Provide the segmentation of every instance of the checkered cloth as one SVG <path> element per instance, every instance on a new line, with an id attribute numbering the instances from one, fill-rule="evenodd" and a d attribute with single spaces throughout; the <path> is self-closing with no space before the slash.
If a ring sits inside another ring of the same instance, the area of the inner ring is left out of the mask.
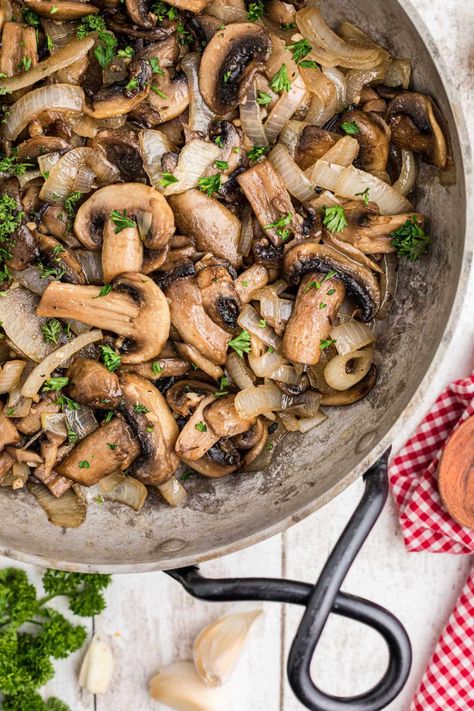
<path id="1" fill-rule="evenodd" d="M 461 422 L 474 414 L 474 373 L 468 378 L 457 381 L 448 386 L 438 399 L 415 433 L 393 460 L 389 469 L 389 477 L 393 495 L 399 510 L 400 522 L 405 544 L 409 551 L 447 552 L 457 554 L 469 554 L 474 552 L 474 531 L 457 524 L 443 508 L 437 487 L 436 472 L 444 444 L 449 436 Z M 424 676 L 410 707 L 410 711 L 474 711 L 474 568 L 437 644 Z"/>

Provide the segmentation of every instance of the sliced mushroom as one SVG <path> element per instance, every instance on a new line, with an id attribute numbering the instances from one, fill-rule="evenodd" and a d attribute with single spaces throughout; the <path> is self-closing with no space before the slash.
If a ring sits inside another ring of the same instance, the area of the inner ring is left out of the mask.
<path id="1" fill-rule="evenodd" d="M 352 404 L 365 397 L 375 384 L 377 379 L 377 370 L 376 366 L 372 364 L 369 371 L 365 377 L 352 387 L 343 391 L 336 391 L 322 395 L 321 405 L 326 406 L 343 406 Z"/>
<path id="2" fill-rule="evenodd" d="M 56 3 L 49 0 L 25 0 L 25 5 L 40 16 L 50 19 L 54 17 L 54 21 L 73 20 L 79 19 L 87 15 L 92 15 L 101 12 L 98 8 L 88 2 L 75 1 L 71 0 L 62 0 Z"/>
<path id="3" fill-rule="evenodd" d="M 3 77 L 11 77 L 21 72 L 26 70 L 25 61 L 30 68 L 35 66 L 38 62 L 36 35 L 34 28 L 14 22 L 6 22 L 3 28 L 2 39 L 2 43 L 0 51 L 0 71 Z"/>
<path id="4" fill-rule="evenodd" d="M 117 233 L 115 225 L 110 219 L 107 219 L 104 226 L 103 235 L 102 251 L 101 255 L 102 259 L 102 269 L 104 281 L 109 284 L 116 277 L 121 274 L 128 272 L 141 272 L 143 263 L 143 254 L 144 250 L 142 241 L 137 227 L 127 227 L 121 230 Z"/>
<path id="5" fill-rule="evenodd" d="M 208 405 L 215 402 L 214 396 L 209 396 L 201 400 L 183 429 L 181 431 L 176 442 L 175 449 L 178 456 L 183 459 L 194 461 L 201 459 L 208 451 L 221 437 L 208 427 L 204 420 L 204 416 L 203 412 Z"/>
<path id="6" fill-rule="evenodd" d="M 189 417 L 203 399 L 208 397 L 216 391 L 216 385 L 197 380 L 187 379 L 176 383 L 166 392 L 166 399 L 173 412 L 182 417 Z"/>
<path id="7" fill-rule="evenodd" d="M 238 276 L 234 283 L 236 291 L 240 298 L 242 304 L 250 303 L 253 293 L 258 289 L 265 287 L 269 280 L 269 274 L 267 269 L 262 265 L 254 264 Z"/>
<path id="8" fill-rule="evenodd" d="M 319 360 L 324 342 L 329 335 L 333 321 L 341 305 L 345 295 L 345 288 L 343 283 L 334 278 L 326 279 L 324 273 L 310 272 L 304 276 L 300 285 L 294 308 L 285 330 L 282 349 L 285 356 L 292 361 L 312 365 L 316 364 Z"/>
<path id="9" fill-rule="evenodd" d="M 301 277 L 309 272 L 321 272 L 325 274 L 332 271 L 337 272 L 334 278 L 342 281 L 349 296 L 353 298 L 358 308 L 361 320 L 366 322 L 371 320 L 377 312 L 380 304 L 380 290 L 379 285 L 371 270 L 351 260 L 330 246 L 309 242 L 291 246 L 285 254 L 283 262 L 283 273 L 286 280 L 291 283 L 295 284 L 299 283 Z"/>
<path id="10" fill-rule="evenodd" d="M 30 436 L 38 432 L 42 427 L 42 423 L 41 416 L 47 414 L 54 414 L 59 412 L 60 408 L 56 403 L 53 395 L 47 394 L 37 403 L 33 403 L 31 407 L 28 415 L 17 420 L 15 422 L 17 429 L 24 434 Z"/>
<path id="11" fill-rule="evenodd" d="M 19 144 L 17 153 L 18 160 L 22 161 L 27 160 L 36 159 L 40 156 L 50 153 L 58 153 L 62 154 L 71 148 L 71 145 L 61 137 L 42 135 L 41 135 L 28 139 Z"/>
<path id="12" fill-rule="evenodd" d="M 38 250 L 35 238 L 28 226 L 21 222 L 18 228 L 12 235 L 8 254 L 6 256 L 6 263 L 9 268 L 15 270 L 22 270 L 34 262 L 38 255 Z M 10 179 L 0 180 L 0 194 L 7 195 L 15 201 L 16 207 L 17 215 L 24 215 L 23 207 L 20 195 L 18 182 L 16 178 L 8 178 Z"/>
<path id="13" fill-rule="evenodd" d="M 185 73 L 179 72 L 172 76 L 169 70 L 163 68 L 163 75 L 153 79 L 152 89 L 148 97 L 147 102 L 152 109 L 157 113 L 157 120 L 154 125 L 169 121 L 179 116 L 185 111 L 189 104 L 189 89 Z"/>
<path id="14" fill-rule="evenodd" d="M 105 119 L 126 114 L 132 111 L 147 98 L 150 91 L 150 84 L 152 77 L 152 72 L 149 63 L 144 60 L 135 59 L 128 65 L 128 76 L 124 79 L 113 84 L 104 86 L 94 93 L 92 100 L 92 109 L 85 107 L 84 112 L 89 116 L 96 119 Z"/>
<path id="15" fill-rule="evenodd" d="M 234 404 L 235 396 L 234 394 L 215 399 L 203 409 L 204 421 L 219 438 L 226 437 L 231 437 L 242 434 L 255 424 L 257 418 L 245 419 L 241 418 L 238 414 Z"/>
<path id="16" fill-rule="evenodd" d="M 136 364 L 123 364 L 121 370 L 135 373 L 147 379 L 154 381 L 164 378 L 173 378 L 181 376 L 188 372 L 190 368 L 189 362 L 176 356 L 172 357 L 164 357 L 160 353 L 160 357 L 152 361 Z"/>
<path id="17" fill-rule="evenodd" d="M 358 131 L 352 135 L 358 142 L 360 147 L 359 158 L 362 169 L 368 172 L 377 174 L 386 172 L 389 153 L 389 148 L 391 136 L 391 131 L 389 127 L 381 117 L 374 113 L 369 113 L 365 111 L 352 110 L 344 113 L 341 118 L 341 123 L 347 123 L 356 124 Z"/>
<path id="18" fill-rule="evenodd" d="M 245 95 L 246 90 L 257 72 L 263 71 L 265 63 L 270 55 L 272 44 L 269 36 L 264 28 L 256 24 L 249 23 L 234 23 L 227 25 L 213 36 L 206 47 L 202 56 L 199 72 L 199 84 L 201 93 L 208 107 L 218 115 L 223 115 L 236 108 Z"/>
<path id="19" fill-rule="evenodd" d="M 187 11 L 195 13 L 199 13 L 206 8 L 207 4 L 208 6 L 212 0 L 167 0 L 167 4 L 177 7 L 178 9 Z"/>
<path id="20" fill-rule="evenodd" d="M 235 329 L 237 325 L 237 319 L 242 306 L 231 275 L 225 265 L 217 263 L 212 257 L 201 260 L 196 266 L 197 271 L 196 276 L 197 284 L 201 293 L 203 308 L 213 321 L 225 329 Z"/>
<path id="21" fill-rule="evenodd" d="M 36 241 L 42 258 L 49 266 L 62 271 L 64 280 L 74 284 L 86 284 L 86 278 L 80 262 L 71 250 L 64 246 L 57 240 L 52 237 L 37 232 L 36 235 Z"/>
<path id="22" fill-rule="evenodd" d="M 105 366 L 97 361 L 86 358 L 76 358 L 68 368 L 67 375 L 69 379 L 68 390 L 70 396 L 79 403 L 100 409 L 113 409 L 117 407 L 120 401 L 121 393 L 118 377 L 114 372 L 110 372 Z"/>
<path id="23" fill-rule="evenodd" d="M 302 124 L 301 132 L 299 134 L 299 139 L 295 146 L 294 159 L 298 166 L 304 171 L 311 166 L 333 147 L 338 139 L 337 135 L 314 125 L 308 125 Z M 296 124 L 299 122 L 293 121 L 289 124 Z"/>
<path id="24" fill-rule="evenodd" d="M 233 267 L 239 267 L 242 260 L 238 250 L 241 228 L 240 220 L 228 209 L 220 203 L 199 190 L 192 189 L 177 195 L 170 196 L 169 203 L 174 213 L 178 230 L 182 233 L 194 239 L 198 251 L 205 252 L 211 252 L 214 256 L 225 259 L 230 262 Z"/>
<path id="25" fill-rule="evenodd" d="M 134 38 L 150 41 L 158 41 L 163 40 L 174 33 L 176 28 L 175 23 L 170 23 L 166 26 L 164 25 L 158 25 L 150 29 L 142 28 L 135 24 L 131 24 L 129 20 L 123 14 L 115 13 L 109 16 L 107 24 L 110 29 L 115 33 L 122 34 Z"/>
<path id="26" fill-rule="evenodd" d="M 207 358 L 192 344 L 175 342 L 174 346 L 177 351 L 182 357 L 187 359 L 195 368 L 199 369 L 211 377 L 213 380 L 218 381 L 224 374 L 223 369 L 218 365 L 212 362 Z"/>
<path id="27" fill-rule="evenodd" d="M 80 441 L 71 451 L 56 467 L 56 472 L 84 486 L 92 486 L 104 477 L 119 469 L 126 470 L 140 454 L 140 447 L 128 425 L 120 417 L 114 417 L 111 421 L 103 425 Z"/>
<path id="28" fill-rule="evenodd" d="M 259 163 L 238 176 L 237 181 L 251 205 L 261 227 L 265 234 L 273 245 L 279 246 L 283 243 L 284 239 L 288 239 L 291 230 L 295 231 L 297 227 L 295 217 L 295 213 L 290 196 L 281 179 L 269 161 L 265 160 Z M 285 227 L 289 234 L 277 233 L 278 227 L 272 226 L 283 218 L 288 220 Z"/>
<path id="29" fill-rule="evenodd" d="M 125 0 L 125 5 L 127 12 L 132 22 L 140 27 L 147 29 L 153 28 L 157 24 L 157 19 L 156 15 L 149 11 L 149 3 L 145 0 Z"/>
<path id="30" fill-rule="evenodd" d="M 149 381 L 133 373 L 124 373 L 119 376 L 123 394 L 122 409 L 124 416 L 135 434 L 141 447 L 141 453 L 130 469 L 130 473 L 147 485 L 158 485 L 168 480 L 174 473 L 178 467 L 179 461 L 173 450 L 178 434 L 178 427 L 164 397 L 156 387 Z"/>
<path id="31" fill-rule="evenodd" d="M 16 444 L 20 441 L 21 437 L 15 425 L 13 420 L 8 417 L 2 412 L 0 412 L 0 453 L 7 445 Z"/>
<path id="32" fill-rule="evenodd" d="M 70 222 L 68 216 L 64 210 L 63 205 L 49 205 L 44 211 L 42 215 L 42 222 L 48 233 L 62 242 L 69 245 L 71 241 L 75 243 L 76 246 L 80 246 L 80 244 L 73 235 L 67 232 L 70 228 Z"/>
<path id="33" fill-rule="evenodd" d="M 178 281 L 168 287 L 165 292 L 170 305 L 171 322 L 185 342 L 192 345 L 209 360 L 218 365 L 224 364 L 226 360 L 227 345 L 230 339 L 230 335 L 209 317 L 203 307 L 201 293 L 195 279 L 188 279 Z"/>
<path id="34" fill-rule="evenodd" d="M 190 468 L 207 477 L 212 478 L 221 478 L 234 472 L 238 468 L 239 464 L 229 465 L 223 465 L 211 460 L 207 454 L 197 460 L 193 460 L 181 455 L 181 461 Z"/>
<path id="35" fill-rule="evenodd" d="M 153 359 L 161 352 L 168 339 L 170 326 L 170 318 L 168 302 L 160 288 L 148 277 L 139 273 L 126 273 L 117 278 L 110 293 L 99 297 L 101 289 L 97 286 L 80 286 L 64 284 L 56 281 L 49 284 L 43 295 L 37 310 L 39 316 L 74 319 L 92 326 L 97 326 L 121 336 L 120 346 L 123 352 L 122 361 L 126 363 L 135 363 Z"/>
<path id="36" fill-rule="evenodd" d="M 149 60 L 153 58 L 158 59 L 160 67 L 164 68 L 171 67 L 176 64 L 179 54 L 180 47 L 178 39 L 178 35 L 175 33 L 158 42 L 150 42 L 144 47 L 140 53 L 140 58 Z"/>
<path id="37" fill-rule="evenodd" d="M 125 182 L 146 182 L 146 175 L 143 168 L 143 161 L 140 152 L 140 147 L 136 132 L 124 126 L 123 128 L 99 131 L 90 143 L 91 147 L 99 145 L 104 149 L 108 160 L 119 169 L 121 176 Z"/>
<path id="38" fill-rule="evenodd" d="M 416 92 L 403 92 L 392 99 L 387 108 L 386 119 L 392 131 L 392 142 L 400 148 L 423 154 L 427 161 L 442 169 L 447 165 L 447 145 L 439 121 L 437 109 L 430 97 Z"/>
<path id="39" fill-rule="evenodd" d="M 149 225 L 148 229 L 143 228 L 141 236 L 146 247 L 150 249 L 159 249 L 167 243 L 175 231 L 173 213 L 163 196 L 152 187 L 137 183 L 126 183 L 119 185 L 110 185 L 95 191 L 91 197 L 82 204 L 77 213 L 74 225 L 75 234 L 83 245 L 89 249 L 99 249 L 102 241 L 102 234 L 105 221 L 113 210 L 125 211 L 127 217 L 137 220 L 141 217 L 141 225 L 147 220 Z"/>

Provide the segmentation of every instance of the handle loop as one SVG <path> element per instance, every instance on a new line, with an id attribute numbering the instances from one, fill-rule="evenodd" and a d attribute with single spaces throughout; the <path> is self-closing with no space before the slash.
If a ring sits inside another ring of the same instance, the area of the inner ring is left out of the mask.
<path id="1" fill-rule="evenodd" d="M 377 711 L 386 707 L 399 693 L 407 680 L 411 665 L 411 646 L 406 631 L 399 621 L 387 610 L 365 599 L 340 592 L 340 587 L 351 565 L 383 508 L 388 493 L 387 470 L 388 451 L 365 475 L 365 493 L 330 556 L 315 586 L 297 581 L 266 578 L 233 578 L 216 580 L 203 577 L 195 565 L 165 572 L 179 582 L 194 597 L 211 601 L 262 600 L 298 604 L 306 608 L 295 636 L 288 659 L 287 671 L 290 684 L 295 694 L 305 706 L 313 711 Z M 336 697 L 322 692 L 312 680 L 310 672 L 311 661 L 330 612 L 367 624 L 386 640 L 389 651 L 389 663 L 383 678 L 369 691 L 353 697 Z"/>

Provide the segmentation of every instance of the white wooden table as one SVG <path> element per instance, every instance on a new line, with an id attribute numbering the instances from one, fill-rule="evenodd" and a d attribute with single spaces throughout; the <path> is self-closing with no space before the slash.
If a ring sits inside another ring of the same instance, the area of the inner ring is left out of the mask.
<path id="1" fill-rule="evenodd" d="M 78 690 L 77 675 L 81 654 L 56 665 L 56 677 L 46 688 L 47 695 L 55 694 L 70 704 L 72 711 L 162 711 L 163 707 L 148 698 L 147 681 L 153 673 L 176 658 L 189 659 L 192 641 L 199 630 L 218 615 L 244 607 L 240 605 L 206 603 L 193 600 L 162 573 L 116 576 L 107 594 L 108 606 L 106 612 L 95 620 L 95 629 L 110 638 L 115 652 L 116 672 L 112 689 L 104 696 L 95 698 Z M 413 643 L 414 665 L 405 691 L 388 707 L 393 711 L 406 711 L 438 636 L 464 582 L 470 563 L 467 557 L 405 553 L 394 509 L 390 501 L 344 584 L 344 590 L 367 597 L 391 609 L 405 624 Z M 315 579 L 362 492 L 362 482 L 358 481 L 327 506 L 285 533 L 241 552 L 202 566 L 205 573 L 218 576 L 258 575 L 295 578 L 310 581 Z M 265 615 L 257 625 L 251 642 L 228 688 L 234 709 L 240 711 L 300 711 L 303 707 L 292 695 L 285 677 L 286 657 L 301 611 L 267 603 L 264 607 Z M 321 688 L 336 694 L 353 694 L 369 688 L 383 673 L 386 661 L 384 644 L 376 634 L 357 624 L 332 617 L 327 627 L 313 663 Z M 439 45 L 447 67 L 451 68 L 468 121 L 472 126 L 474 119 L 474 71 L 472 38 L 474 34 L 474 4 L 463 0 L 416 0 L 416 5 Z M 451 355 L 439 372 L 438 383 L 433 389 L 433 399 L 449 380 L 470 372 L 474 364 L 474 336 L 472 320 L 474 289 L 473 283 L 453 341 Z M 39 576 L 39 571 L 29 568 L 32 574 Z"/>

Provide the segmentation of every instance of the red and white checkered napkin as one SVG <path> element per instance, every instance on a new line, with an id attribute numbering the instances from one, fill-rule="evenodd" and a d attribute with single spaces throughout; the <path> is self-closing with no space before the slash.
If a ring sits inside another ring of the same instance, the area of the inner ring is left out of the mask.
<path id="1" fill-rule="evenodd" d="M 437 487 L 436 472 L 444 444 L 449 436 L 461 422 L 474 414 L 474 372 L 470 377 L 453 383 L 445 389 L 411 438 L 393 460 L 389 469 L 389 477 L 393 495 L 399 510 L 400 522 L 405 544 L 409 551 L 447 552 L 457 554 L 469 554 L 474 552 L 474 531 L 464 527 L 455 522 L 443 508 Z M 439 640 L 417 692 L 410 707 L 410 711 L 472 711 L 474 707 L 474 567 Z"/>

